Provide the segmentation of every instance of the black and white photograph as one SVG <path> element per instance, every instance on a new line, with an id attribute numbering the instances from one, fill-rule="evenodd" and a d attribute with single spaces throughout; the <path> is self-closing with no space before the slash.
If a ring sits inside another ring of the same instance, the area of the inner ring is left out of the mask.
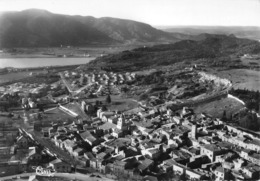
<path id="1" fill-rule="evenodd" d="M 199 181 L 203 180 L 214 181 L 260 181 L 260 0 L 0 0 L 0 181 Z"/>

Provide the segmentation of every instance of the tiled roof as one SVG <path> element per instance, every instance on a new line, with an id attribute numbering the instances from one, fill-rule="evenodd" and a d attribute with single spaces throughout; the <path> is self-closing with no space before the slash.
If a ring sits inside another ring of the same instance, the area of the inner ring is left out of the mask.
<path id="1" fill-rule="evenodd" d="M 115 115 L 115 113 L 113 112 L 103 112 L 102 116 L 111 117 Z"/>
<path id="2" fill-rule="evenodd" d="M 80 133 L 81 138 L 85 140 L 86 138 L 92 135 L 89 131 L 84 131 L 86 132 Z"/>
<path id="3" fill-rule="evenodd" d="M 173 150 L 172 153 L 176 155 L 178 158 L 176 159 L 187 159 L 191 157 L 191 155 L 183 151 L 179 150 Z"/>
<path id="4" fill-rule="evenodd" d="M 149 121 L 141 121 L 139 122 L 135 121 L 133 122 L 136 126 L 140 126 L 145 128 L 149 128 L 153 126 L 153 124 Z"/>
<path id="5" fill-rule="evenodd" d="M 249 164 L 243 168 L 246 169 L 252 172 L 260 172 L 260 166 L 259 166 L 252 164 Z"/>
<path id="6" fill-rule="evenodd" d="M 148 151 L 148 152 L 152 153 L 152 154 L 160 152 L 159 151 L 159 149 L 157 148 L 152 148 L 146 151 Z"/>
<path id="7" fill-rule="evenodd" d="M 249 149 L 245 149 L 245 148 L 240 151 L 242 152 L 249 153 L 253 151 Z"/>
<path id="8" fill-rule="evenodd" d="M 73 151 L 78 153 L 83 151 L 83 149 L 82 148 L 78 148 Z"/>
<path id="9" fill-rule="evenodd" d="M 217 167 L 215 171 L 217 171 L 223 173 L 224 173 L 224 168 L 220 166 L 218 167 Z"/>
<path id="10" fill-rule="evenodd" d="M 64 145 L 65 144 L 70 147 L 72 147 L 76 146 L 76 144 L 73 140 L 67 139 L 64 141 Z"/>
<path id="11" fill-rule="evenodd" d="M 97 140 L 94 136 L 91 135 L 89 136 L 84 140 L 87 140 L 91 142 L 93 142 Z"/>
<path id="12" fill-rule="evenodd" d="M 214 144 L 207 144 L 203 146 L 205 149 L 212 151 L 219 151 L 222 149 L 220 147 Z"/>
<path id="13" fill-rule="evenodd" d="M 255 159 L 260 160 L 260 154 L 254 153 L 248 156 L 251 157 Z"/>
<path id="14" fill-rule="evenodd" d="M 114 156 L 115 160 L 121 160 L 125 158 L 123 155 L 119 155 L 115 157 Z"/>
<path id="15" fill-rule="evenodd" d="M 114 163 L 114 165 L 120 166 L 124 167 L 127 163 L 125 162 L 116 160 Z"/>
<path id="16" fill-rule="evenodd" d="M 259 146 L 260 146 L 260 140 L 255 139 L 251 141 L 251 145 L 252 144 Z"/>
<path id="17" fill-rule="evenodd" d="M 121 133 L 122 131 L 120 129 L 116 128 L 112 131 L 115 133 Z"/>
<path id="18" fill-rule="evenodd" d="M 113 128 L 117 128 L 117 125 L 116 125 L 112 123 L 107 122 L 102 125 L 98 127 L 103 130 L 108 130 Z"/>
<path id="19" fill-rule="evenodd" d="M 120 147 L 125 146 L 131 143 L 131 140 L 127 138 L 117 138 L 119 139 L 115 139 L 107 142 L 106 145 L 113 147 L 117 146 Z"/>
<path id="20" fill-rule="evenodd" d="M 86 155 L 91 161 L 91 159 L 95 159 L 95 158 L 92 152 L 87 152 L 83 154 Z"/>
<path id="21" fill-rule="evenodd" d="M 143 180 L 144 181 L 158 181 L 157 177 L 148 175 L 144 177 Z"/>
<path id="22" fill-rule="evenodd" d="M 54 160 L 49 163 L 52 164 L 62 163 L 62 160 L 61 160 L 57 158 L 57 159 Z"/>
<path id="23" fill-rule="evenodd" d="M 97 153 L 96 158 L 101 159 L 103 159 L 106 155 L 106 153 L 104 152 L 102 152 L 98 154 Z"/>
<path id="24" fill-rule="evenodd" d="M 153 160 L 146 158 L 144 160 L 138 161 L 141 163 L 138 165 L 138 169 L 144 170 L 148 168 L 152 163 L 153 165 Z"/>
<path id="25" fill-rule="evenodd" d="M 167 159 L 169 160 L 165 160 L 164 163 L 166 166 L 172 166 L 177 162 L 172 159 Z"/>

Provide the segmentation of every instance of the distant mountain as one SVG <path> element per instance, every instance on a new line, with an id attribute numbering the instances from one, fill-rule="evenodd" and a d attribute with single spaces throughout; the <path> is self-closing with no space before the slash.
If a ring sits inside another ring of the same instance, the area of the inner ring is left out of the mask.
<path id="1" fill-rule="evenodd" d="M 18 12 L 6 12 L 0 14 L 0 47 L 32 47 L 69 45 L 80 46 L 95 44 L 100 45 L 100 44 L 129 43 L 127 44 L 135 43 L 158 42 L 175 42 L 181 40 L 174 35 L 154 28 L 147 24 L 130 20 L 126 20 L 106 17 L 104 18 L 96 18 L 89 16 L 73 16 L 54 14 L 44 10 L 32 9 Z M 185 38 L 184 35 L 180 38 Z"/>
<path id="2" fill-rule="evenodd" d="M 213 62 L 213 61 L 218 65 L 220 59 L 223 66 L 232 65 L 232 62 L 228 62 L 230 59 L 230 55 L 238 56 L 249 53 L 251 54 L 260 53 L 260 42 L 253 40 L 236 38 L 234 35 L 226 36 L 228 35 L 220 35 L 202 34 L 196 37 L 199 41 L 191 40 L 184 40 L 177 42 L 173 44 L 168 44 L 158 45 L 150 47 L 140 48 L 129 51 L 125 51 L 115 55 L 108 55 L 90 62 L 86 67 L 103 68 L 111 67 L 114 71 L 125 70 L 130 71 L 144 69 L 149 67 L 153 67 L 163 65 L 168 65 L 184 61 L 188 62 L 198 60 L 209 60 L 208 63 Z"/>
<path id="3" fill-rule="evenodd" d="M 233 34 L 237 37 L 241 38 L 245 38 L 257 40 L 260 40 L 260 27 L 252 26 L 159 26 L 157 28 L 167 32 L 176 33 L 181 33 L 189 35 L 198 35 L 203 33 L 214 34 L 223 34 L 228 35 Z"/>

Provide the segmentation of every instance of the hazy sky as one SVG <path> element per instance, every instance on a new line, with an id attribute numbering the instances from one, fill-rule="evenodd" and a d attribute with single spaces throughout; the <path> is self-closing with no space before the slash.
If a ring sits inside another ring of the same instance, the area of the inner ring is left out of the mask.
<path id="1" fill-rule="evenodd" d="M 260 26 L 260 0 L 0 0 L 0 11 L 18 11 L 31 8 L 45 9 L 54 13 L 76 15 L 83 15 L 85 16 L 90 15 L 96 17 L 102 17 L 106 16 L 126 19 L 130 19 L 147 23 L 154 25 L 222 25 L 227 26 L 231 25 L 254 26 Z"/>

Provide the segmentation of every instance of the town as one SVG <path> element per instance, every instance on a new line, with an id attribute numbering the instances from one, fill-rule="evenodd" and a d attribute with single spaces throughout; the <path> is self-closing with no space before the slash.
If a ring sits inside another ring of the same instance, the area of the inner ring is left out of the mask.
<path id="1" fill-rule="evenodd" d="M 59 80 L 49 84 L 43 82 L 33 83 L 18 82 L 0 87 L 0 177 L 6 177 L 12 175 L 36 173 L 34 167 L 38 167 L 55 170 L 54 175 L 60 173 L 78 173 L 88 175 L 97 179 L 104 178 L 116 180 L 143 180 L 147 181 L 166 180 L 256 180 L 260 179 L 260 134 L 248 129 L 249 119 L 246 126 L 243 121 L 245 116 L 250 116 L 259 122 L 259 110 L 247 110 L 244 102 L 230 93 L 232 86 L 232 82 L 203 71 L 203 65 L 193 65 L 179 70 L 159 70 L 147 72 L 125 72 L 121 73 L 102 70 L 90 72 L 79 69 L 69 70 L 56 73 L 49 73 L 41 76 L 58 76 Z M 219 105 L 214 107 L 212 114 L 198 109 L 198 105 L 202 105 L 225 100 L 232 102 L 230 107 Z"/>

